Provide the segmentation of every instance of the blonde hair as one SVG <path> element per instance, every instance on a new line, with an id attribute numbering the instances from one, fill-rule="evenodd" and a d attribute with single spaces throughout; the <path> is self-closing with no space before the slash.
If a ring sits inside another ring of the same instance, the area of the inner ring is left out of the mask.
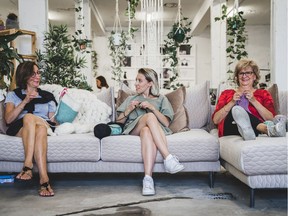
<path id="1" fill-rule="evenodd" d="M 149 91 L 149 95 L 150 94 L 154 96 L 159 96 L 159 93 L 160 89 L 159 91 L 158 77 L 157 73 L 152 69 L 148 68 L 140 68 L 138 71 L 138 73 L 142 74 L 146 77 L 145 78 L 148 82 L 152 82 L 152 85 Z"/>
<path id="2" fill-rule="evenodd" d="M 261 76 L 260 75 L 260 71 L 258 66 L 255 61 L 248 59 L 241 59 L 237 64 L 235 67 L 233 78 L 235 83 L 237 83 L 238 87 L 240 85 L 238 77 L 242 69 L 249 67 L 251 67 L 256 77 L 255 81 L 254 79 L 253 87 L 256 87 L 259 81 Z"/>

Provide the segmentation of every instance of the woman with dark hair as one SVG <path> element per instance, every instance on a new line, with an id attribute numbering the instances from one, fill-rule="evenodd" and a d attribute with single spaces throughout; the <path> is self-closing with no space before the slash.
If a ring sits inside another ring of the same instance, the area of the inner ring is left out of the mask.
<path id="1" fill-rule="evenodd" d="M 281 115 L 275 115 L 274 103 L 272 97 L 268 91 L 264 89 L 257 89 L 256 87 L 260 78 L 260 73 L 258 65 L 254 61 L 247 59 L 243 59 L 238 62 L 235 68 L 234 75 L 234 80 L 238 87 L 235 89 L 224 90 L 221 94 L 212 117 L 213 121 L 218 127 L 218 137 L 230 135 L 241 135 L 244 140 L 253 140 L 261 133 L 273 137 L 277 137 L 286 136 L 286 117 Z"/>
<path id="2" fill-rule="evenodd" d="M 47 131 L 50 126 L 54 126 L 55 122 L 53 117 L 56 110 L 57 103 L 52 93 L 39 89 L 41 75 L 37 65 L 33 62 L 27 60 L 26 62 L 19 64 L 16 71 L 16 82 L 17 88 L 13 91 L 8 92 L 5 102 L 5 118 L 8 128 L 6 133 L 11 136 L 17 136 L 22 138 L 24 149 L 25 158 L 23 168 L 21 172 L 16 177 L 17 180 L 27 181 L 32 179 L 33 175 L 32 171 L 33 167 L 33 158 L 37 166 L 40 178 L 40 186 L 39 195 L 45 197 L 55 195 L 49 183 L 49 178 L 47 172 L 47 166 L 46 162 L 47 154 Z"/>
<path id="3" fill-rule="evenodd" d="M 96 84 L 98 89 L 102 89 L 104 87 L 109 88 L 109 85 L 108 85 L 106 80 L 105 77 L 101 76 L 97 76 L 99 77 L 96 77 Z"/>
<path id="4" fill-rule="evenodd" d="M 173 133 L 168 127 L 173 119 L 174 112 L 170 103 L 166 97 L 159 94 L 158 78 L 157 74 L 154 70 L 147 68 L 140 68 L 138 72 L 135 85 L 137 94 L 133 96 L 129 96 L 117 109 L 118 115 L 117 122 L 124 123 L 124 129 L 123 134 L 127 134 L 140 136 L 143 162 L 144 162 L 144 168 L 145 176 L 143 180 L 143 184 L 142 195 L 155 195 L 154 183 L 152 178 L 152 174 L 157 152 L 158 149 L 164 159 L 164 165 L 166 172 L 172 173 L 176 173 L 184 169 L 184 165 L 180 164 L 176 156 L 171 155 L 168 150 L 166 136 L 164 136 Z"/>

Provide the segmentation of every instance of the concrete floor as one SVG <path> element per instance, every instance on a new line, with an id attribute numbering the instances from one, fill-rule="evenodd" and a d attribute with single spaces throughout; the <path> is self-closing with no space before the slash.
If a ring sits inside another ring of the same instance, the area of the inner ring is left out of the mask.
<path id="1" fill-rule="evenodd" d="M 222 172 L 216 174 L 215 185 L 211 190 L 208 185 L 208 173 L 179 173 L 174 175 L 166 174 L 154 174 L 154 180 L 156 188 L 156 195 L 145 197 L 141 195 L 143 173 L 128 174 L 50 174 L 50 180 L 53 186 L 55 193 L 55 197 L 45 198 L 39 197 L 37 193 L 38 187 L 38 183 L 37 174 L 34 174 L 34 179 L 28 183 L 18 182 L 0 185 L 0 215 L 3 216 L 50 216 L 54 215 L 93 216 L 138 216 L 142 215 L 155 216 L 192 216 L 196 215 L 213 216 L 233 215 L 258 216 L 287 216 L 287 190 L 283 189 L 279 190 L 256 190 L 255 195 L 255 208 L 249 208 L 249 188 L 241 182 L 223 170 Z"/>

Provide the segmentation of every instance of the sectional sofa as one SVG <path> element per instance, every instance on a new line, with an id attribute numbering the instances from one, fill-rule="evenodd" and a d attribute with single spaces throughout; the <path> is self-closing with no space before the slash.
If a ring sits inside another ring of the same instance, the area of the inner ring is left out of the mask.
<path id="1" fill-rule="evenodd" d="M 81 90 L 71 90 L 73 97 L 80 100 L 87 98 L 73 123 L 76 129 L 72 132 L 67 130 L 55 136 L 48 136 L 48 172 L 52 173 L 75 172 L 143 172 L 143 164 L 141 154 L 140 138 L 138 136 L 124 135 L 107 137 L 100 140 L 94 136 L 93 127 L 100 122 L 106 122 L 115 118 L 114 106 L 115 108 L 113 90 L 106 91 L 97 95 Z M 184 172 L 207 172 L 209 185 L 213 188 L 213 173 L 220 171 L 219 144 L 217 137 L 210 134 L 208 130 L 211 119 L 211 110 L 209 94 L 209 81 L 192 88 L 180 88 L 172 92 L 166 94 L 172 105 L 175 112 L 175 120 L 171 126 L 171 128 L 175 133 L 167 137 L 169 149 L 171 153 L 176 155 L 185 167 Z M 23 166 L 24 154 L 23 146 L 20 138 L 6 135 L 2 133 L 0 136 L 0 172 L 19 172 Z M 157 154 L 154 172 L 165 172 L 161 155 Z M 59 96 L 59 91 L 54 90 L 59 87 L 53 85 L 45 85 L 40 88 L 51 91 L 57 99 Z M 91 110 L 102 105 L 104 111 L 108 109 L 109 119 L 106 118 L 107 113 L 99 111 L 95 111 L 93 115 L 99 114 L 102 118 L 99 117 L 95 118 L 91 116 Z M 96 98 L 100 99 L 106 103 L 96 104 L 91 104 Z M 124 91 L 118 95 L 118 102 L 123 100 Z M 0 120 L 3 124 L 2 114 Z M 33 167 L 37 170 L 36 166 Z"/>
<path id="2" fill-rule="evenodd" d="M 261 136 L 252 141 L 245 141 L 239 136 L 217 137 L 217 131 L 211 121 L 211 113 L 214 108 L 210 105 L 209 90 L 209 81 L 189 88 L 181 88 L 165 94 L 171 103 L 175 113 L 175 119 L 170 126 L 174 133 L 167 136 L 168 146 L 171 153 L 176 155 L 186 168 L 182 172 L 208 172 L 209 187 L 214 186 L 214 173 L 221 170 L 221 165 L 235 177 L 250 187 L 250 206 L 254 207 L 254 190 L 266 188 L 287 188 L 287 137 L 276 138 Z M 140 140 L 138 136 L 124 135 L 106 137 L 100 140 L 94 136 L 93 129 L 95 125 L 101 122 L 108 122 L 115 119 L 114 91 L 111 89 L 96 95 L 84 90 L 71 89 L 72 96 L 83 104 L 76 118 L 68 128 L 62 127 L 56 128 L 57 135 L 48 137 L 48 172 L 53 173 L 71 173 L 96 172 L 101 173 L 114 172 L 118 173 L 125 172 L 143 172 L 143 164 L 141 154 Z M 0 107 L 0 165 L 0 172 L 19 172 L 23 166 L 24 154 L 23 146 L 20 138 L 5 135 L 5 126 L 3 119 L 3 100 Z M 287 92 L 281 92 L 278 96 L 277 87 L 272 92 L 279 112 L 287 116 Z M 153 172 L 165 172 L 162 157 L 158 154 Z M 41 89 L 52 91 L 57 100 L 60 91 L 59 86 L 51 85 L 44 85 Z M 131 92 L 120 90 L 117 97 L 117 104 L 121 103 Z M 33 170 L 38 171 L 35 165 Z"/>

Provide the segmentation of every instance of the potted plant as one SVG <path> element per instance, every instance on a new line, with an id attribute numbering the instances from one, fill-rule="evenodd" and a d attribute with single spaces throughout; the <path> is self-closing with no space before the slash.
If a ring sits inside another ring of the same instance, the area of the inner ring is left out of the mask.
<path id="1" fill-rule="evenodd" d="M 36 53 L 38 60 L 39 64 L 39 68 L 43 70 L 41 78 L 43 83 L 52 84 L 56 84 L 60 85 L 64 87 L 72 88 L 74 87 L 89 90 L 93 90 L 88 84 L 85 77 L 81 74 L 81 68 L 85 67 L 86 60 L 85 57 L 79 57 L 75 55 L 75 51 L 73 46 L 73 42 L 68 32 L 67 26 L 63 25 L 57 26 L 49 25 L 49 31 L 44 33 L 44 45 L 45 51 L 38 50 Z"/>
<path id="2" fill-rule="evenodd" d="M 177 22 L 173 24 L 171 30 L 167 33 L 167 38 L 164 42 L 163 53 L 165 56 L 163 59 L 164 64 L 165 62 L 169 62 L 171 70 L 173 74 L 170 78 L 170 88 L 175 89 L 183 85 L 177 81 L 179 75 L 176 67 L 177 67 L 179 62 L 177 53 L 179 48 L 181 44 L 185 43 L 189 43 L 191 37 L 189 34 L 191 30 L 190 26 L 191 24 L 187 17 L 184 17 L 180 19 L 180 22 Z"/>
<path id="3" fill-rule="evenodd" d="M 117 81 L 120 81 L 122 76 L 124 73 L 123 69 L 122 71 L 123 62 L 125 58 L 125 54 L 127 46 L 127 34 L 123 31 L 121 31 L 120 35 L 119 42 L 114 40 L 115 32 L 116 31 L 112 31 L 110 36 L 108 39 L 108 48 L 111 50 L 110 55 L 112 58 L 113 65 L 110 67 L 112 67 L 112 71 L 113 77 L 111 78 Z"/>
<path id="4" fill-rule="evenodd" d="M 7 77 L 8 81 L 12 82 L 12 78 L 14 74 L 14 72 L 15 66 L 13 62 L 15 59 L 20 62 L 24 61 L 23 60 L 21 56 L 17 53 L 16 49 L 12 48 L 9 46 L 10 42 L 17 38 L 18 36 L 22 34 L 21 30 L 16 32 L 16 33 L 8 35 L 1 35 L 0 38 L 0 80 L 1 78 L 0 88 L 3 89 L 8 87 L 4 80 L 4 77 Z"/>

